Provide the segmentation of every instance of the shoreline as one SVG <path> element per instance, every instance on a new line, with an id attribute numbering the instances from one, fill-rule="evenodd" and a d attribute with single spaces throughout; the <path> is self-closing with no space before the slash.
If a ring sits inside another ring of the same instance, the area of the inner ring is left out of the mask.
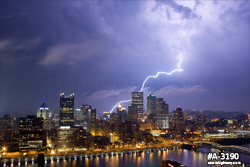
<path id="1" fill-rule="evenodd" d="M 137 148 L 139 147 L 125 148 L 114 148 L 107 150 L 95 150 L 77 151 L 68 151 L 56 153 L 52 154 L 53 153 L 38 152 L 32 153 L 32 152 L 25 154 L 27 155 L 22 155 L 22 153 L 20 152 L 8 153 L 7 155 L 0 157 L 0 161 L 4 160 L 15 159 L 30 159 L 32 158 L 37 159 L 39 154 L 44 154 L 44 157 L 48 157 L 53 156 L 53 157 L 62 156 L 69 156 L 91 154 L 103 154 L 115 152 L 124 152 L 148 150 L 161 149 L 165 148 L 170 149 L 174 149 L 174 147 L 179 147 L 182 145 L 180 144 L 177 144 L 173 145 L 166 145 L 156 146 Z"/>

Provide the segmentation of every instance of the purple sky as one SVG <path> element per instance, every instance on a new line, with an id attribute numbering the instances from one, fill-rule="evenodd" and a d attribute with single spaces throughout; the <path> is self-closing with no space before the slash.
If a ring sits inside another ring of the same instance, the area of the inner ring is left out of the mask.
<path id="1" fill-rule="evenodd" d="M 7 111 L 23 110 L 34 114 L 42 103 L 45 95 L 47 105 L 57 114 L 59 110 L 59 94 L 63 92 L 66 94 L 75 93 L 75 108 L 79 108 L 83 104 L 88 104 L 97 109 L 98 113 L 110 110 L 119 101 L 131 98 L 131 91 L 139 91 L 145 78 L 149 75 L 154 75 L 159 71 L 169 72 L 175 70 L 181 56 L 183 60 L 181 67 L 183 71 L 177 72 L 170 76 L 162 75 L 155 79 L 151 78 L 147 81 L 144 91 L 145 96 L 152 93 L 159 97 L 163 97 L 172 109 L 176 109 L 179 104 L 184 109 L 195 109 L 199 110 L 214 109 L 228 111 L 250 111 L 249 68 L 249 43 L 250 39 L 249 30 L 249 1 L 226 1 L 220 0 L 194 1 L 69 1 L 46 1 L 0 1 L 0 34 L 1 78 L 0 82 L 1 94 L 0 106 L 2 114 Z M 123 103 L 122 106 L 126 108 L 129 103 Z"/>

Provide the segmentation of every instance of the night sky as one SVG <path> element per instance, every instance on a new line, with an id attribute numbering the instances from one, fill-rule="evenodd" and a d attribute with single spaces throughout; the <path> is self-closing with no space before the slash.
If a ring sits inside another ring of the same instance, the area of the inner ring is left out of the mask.
<path id="1" fill-rule="evenodd" d="M 155 79 L 149 79 L 143 92 L 145 97 L 151 93 L 163 98 L 168 103 L 171 110 L 176 109 L 178 105 L 185 109 L 193 109 L 200 110 L 213 109 L 227 111 L 250 111 L 249 68 L 249 48 L 250 44 L 249 25 L 250 2 L 246 0 L 240 1 L 209 0 L 205 1 L 155 1 L 151 0 L 145 1 L 100 1 L 8 1 L 2 0 L 0 4 L 0 45 L 1 67 L 0 81 L 1 95 L 0 106 L 1 110 L 0 115 L 10 111 L 22 110 L 34 115 L 43 102 L 43 98 L 46 97 L 46 104 L 55 113 L 59 113 L 59 101 L 60 93 L 75 94 L 75 108 L 79 108 L 83 104 L 88 104 L 97 109 L 97 113 L 110 110 L 119 101 L 131 98 L 132 91 L 139 91 L 145 78 L 149 75 L 154 75 L 159 71 L 169 72 L 174 70 L 182 57 L 183 61 L 181 65 L 183 71 L 177 72 L 170 76 L 162 75 Z M 126 108 L 129 103 L 123 103 L 122 106 Z"/>

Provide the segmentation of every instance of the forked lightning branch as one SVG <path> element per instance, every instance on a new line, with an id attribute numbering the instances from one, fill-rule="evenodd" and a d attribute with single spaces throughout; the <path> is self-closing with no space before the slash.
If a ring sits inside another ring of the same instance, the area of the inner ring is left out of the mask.
<path id="1" fill-rule="evenodd" d="M 153 76 L 149 76 L 145 79 L 139 92 L 142 92 L 145 86 L 145 85 L 149 78 L 157 78 L 160 74 L 171 75 L 176 72 L 179 72 L 183 70 L 180 66 L 182 62 L 182 57 L 180 57 L 180 62 L 179 62 L 177 67 L 179 67 L 175 69 L 170 72 L 157 72 L 157 74 Z M 132 101 L 132 99 L 128 99 L 130 100 L 123 100 L 118 102 L 110 111 L 110 113 L 121 103 L 128 102 Z"/>

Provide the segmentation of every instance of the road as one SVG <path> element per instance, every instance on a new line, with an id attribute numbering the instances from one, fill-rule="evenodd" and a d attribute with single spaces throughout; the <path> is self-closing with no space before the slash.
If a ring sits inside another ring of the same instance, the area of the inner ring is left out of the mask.
<path id="1" fill-rule="evenodd" d="M 169 147 L 180 146 L 180 143 L 165 143 L 163 144 L 159 144 L 148 146 L 129 147 L 123 148 L 112 148 L 99 150 L 95 150 L 77 151 L 57 152 L 53 154 L 51 153 L 46 153 L 44 150 L 43 152 L 33 151 L 27 152 L 26 155 L 22 155 L 24 154 L 20 152 L 8 153 L 0 158 L 1 159 L 8 159 L 15 158 L 13 159 L 20 158 L 29 158 L 38 157 L 38 154 L 43 154 L 46 156 L 50 156 L 67 155 L 71 155 L 91 153 L 103 153 L 112 152 L 136 150 L 145 149 L 150 149 L 156 148 Z"/>

